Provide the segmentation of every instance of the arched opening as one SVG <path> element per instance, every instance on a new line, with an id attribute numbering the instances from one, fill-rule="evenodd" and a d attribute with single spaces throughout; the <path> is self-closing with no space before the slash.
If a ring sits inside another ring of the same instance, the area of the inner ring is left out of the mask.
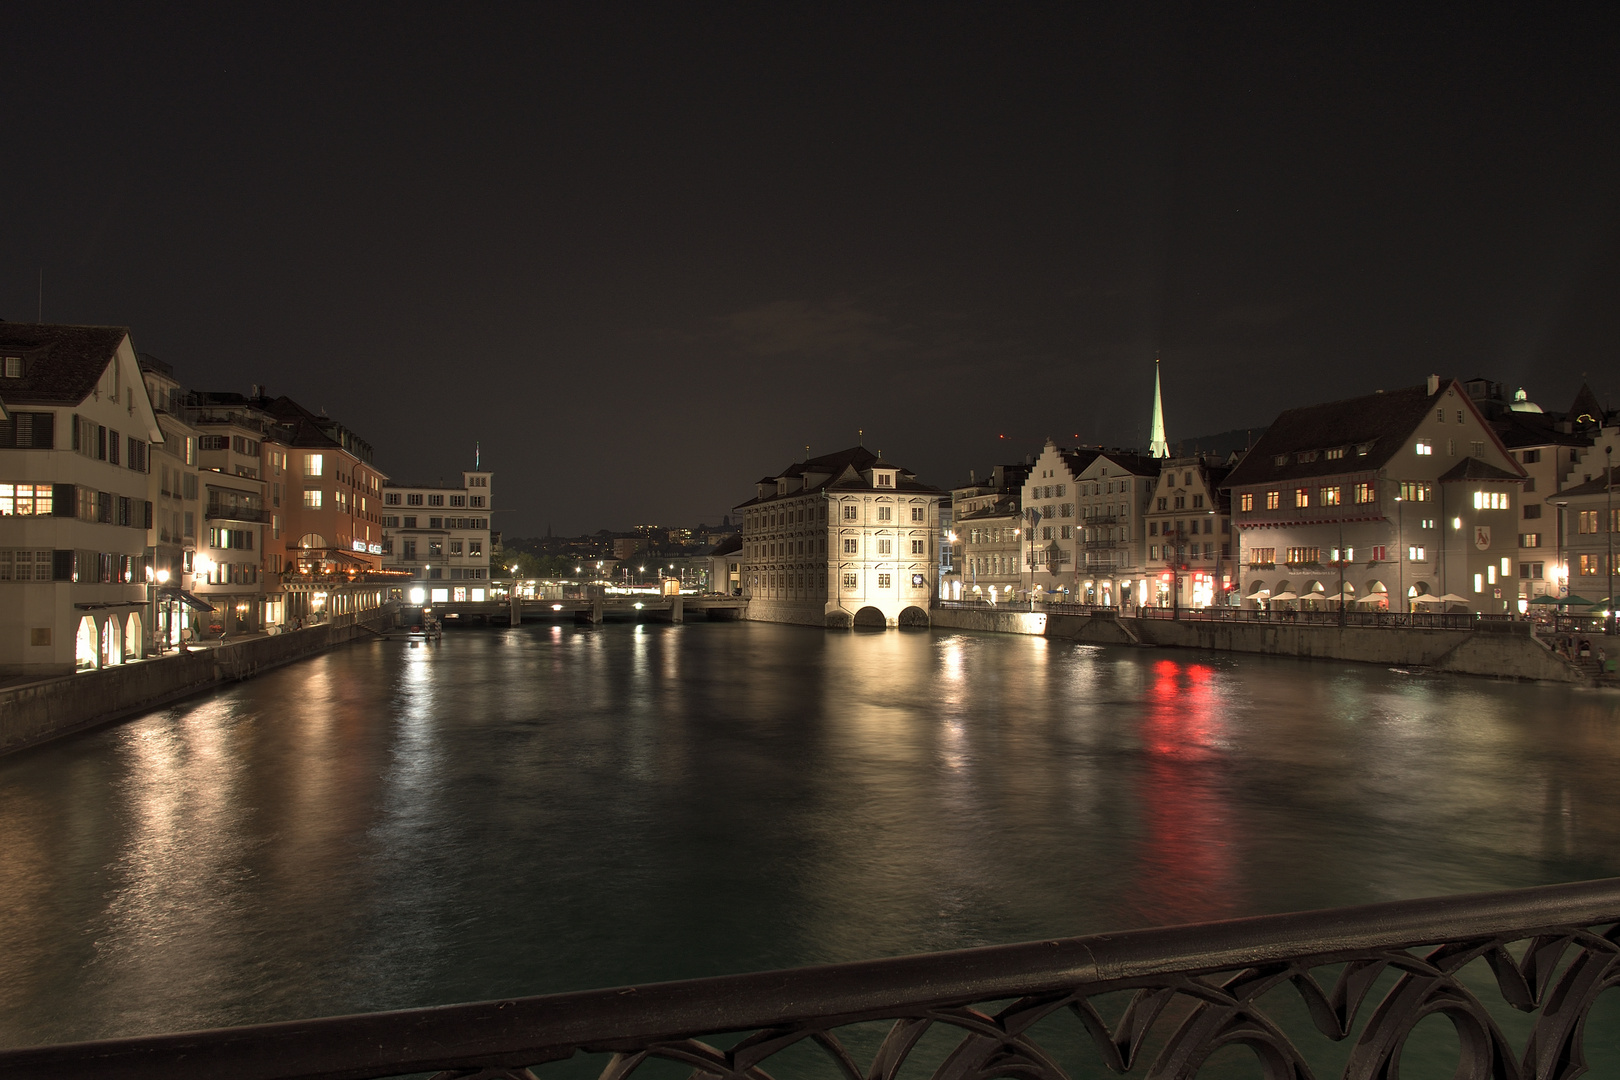
<path id="1" fill-rule="evenodd" d="M 887 618 L 881 610 L 875 607 L 869 606 L 860 609 L 854 614 L 853 625 L 858 628 L 872 628 L 883 629 L 887 627 Z"/>
<path id="2" fill-rule="evenodd" d="M 93 670 L 98 666 L 99 656 L 98 634 L 94 617 L 84 616 L 80 620 L 76 636 L 75 659 L 76 670 Z"/>
<path id="3" fill-rule="evenodd" d="M 117 616 L 109 616 L 105 621 L 102 634 L 102 666 L 114 666 L 123 663 L 122 630 Z"/>
<path id="4" fill-rule="evenodd" d="M 897 621 L 898 626 L 905 628 L 916 628 L 927 629 L 930 625 L 930 620 L 927 612 L 915 606 L 909 606 L 899 613 Z"/>
<path id="5" fill-rule="evenodd" d="M 1323 583 L 1319 580 L 1312 580 L 1307 582 L 1300 596 L 1307 610 L 1316 610 L 1324 606 L 1327 596 Z"/>
<path id="6" fill-rule="evenodd" d="M 852 621 L 850 613 L 841 609 L 826 613 L 824 621 L 827 628 L 832 629 L 847 629 L 851 627 Z"/>
<path id="7" fill-rule="evenodd" d="M 1387 610 L 1389 603 L 1389 595 L 1387 587 L 1381 580 L 1373 579 L 1367 582 L 1365 595 L 1361 596 L 1357 601 L 1358 605 L 1373 610 Z"/>
<path id="8" fill-rule="evenodd" d="M 127 659 L 135 659 L 144 657 L 149 653 L 140 615 L 133 612 L 128 615 L 125 625 L 125 653 Z"/>
<path id="9" fill-rule="evenodd" d="M 1256 609 L 1260 607 L 1271 591 L 1263 579 L 1254 579 L 1249 584 L 1247 593 L 1243 598 L 1243 606 L 1250 609 Z"/>

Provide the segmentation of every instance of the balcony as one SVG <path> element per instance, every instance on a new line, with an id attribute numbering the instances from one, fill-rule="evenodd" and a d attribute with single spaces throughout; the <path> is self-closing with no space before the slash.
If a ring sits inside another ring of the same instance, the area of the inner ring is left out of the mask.
<path id="1" fill-rule="evenodd" d="M 1610 927 L 1620 920 L 1620 878 L 1510 891 L 1428 898 L 813 967 L 487 1002 L 0 1051 L 0 1079 L 118 1077 L 135 1080 L 188 1076 L 354 1078 L 417 1074 L 474 1077 L 585 1076 L 583 1054 L 606 1051 L 601 1080 L 672 1075 L 719 1078 L 820 1075 L 839 1077 L 1054 1078 L 1128 1073 L 1186 1078 L 1223 1049 L 1246 1047 L 1264 1077 L 1392 1077 L 1419 1022 L 1441 1015 L 1454 1027 L 1456 1077 L 1561 1080 L 1585 1073 L 1583 1041 L 1614 1038 L 1588 1019 L 1603 993 L 1620 980 L 1620 948 Z M 1510 1009 L 1521 1016 L 1511 1025 L 1496 1018 Z M 560 1074 L 544 1064 L 573 1062 Z"/>
<path id="2" fill-rule="evenodd" d="M 222 520 L 255 523 L 267 523 L 269 519 L 269 512 L 262 508 L 211 502 L 205 507 L 204 518 L 210 520 Z"/>

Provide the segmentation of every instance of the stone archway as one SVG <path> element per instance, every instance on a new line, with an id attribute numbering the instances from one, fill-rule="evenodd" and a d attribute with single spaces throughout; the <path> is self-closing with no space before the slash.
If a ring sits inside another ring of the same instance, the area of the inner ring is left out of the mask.
<path id="1" fill-rule="evenodd" d="M 897 626 L 904 628 L 915 628 L 928 629 L 931 624 L 928 612 L 916 606 L 908 606 L 901 611 L 897 618 Z"/>
<path id="2" fill-rule="evenodd" d="M 883 629 L 888 626 L 888 619 L 880 609 L 870 606 L 859 609 L 853 616 L 853 625 L 857 628 L 870 628 Z"/>

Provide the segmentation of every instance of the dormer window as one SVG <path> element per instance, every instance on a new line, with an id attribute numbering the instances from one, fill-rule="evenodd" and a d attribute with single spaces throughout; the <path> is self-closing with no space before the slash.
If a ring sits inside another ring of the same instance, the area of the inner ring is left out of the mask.
<path id="1" fill-rule="evenodd" d="M 5 356 L 3 360 L 3 377 L 10 379 L 19 379 L 23 377 L 23 369 L 22 358 L 18 356 Z"/>
<path id="2" fill-rule="evenodd" d="M 876 471 L 874 474 L 874 486 L 881 487 L 894 487 L 894 473 L 886 471 Z"/>
<path id="3" fill-rule="evenodd" d="M 1285 466 L 1288 462 L 1288 456 L 1285 454 L 1274 455 L 1274 466 L 1279 467 Z"/>

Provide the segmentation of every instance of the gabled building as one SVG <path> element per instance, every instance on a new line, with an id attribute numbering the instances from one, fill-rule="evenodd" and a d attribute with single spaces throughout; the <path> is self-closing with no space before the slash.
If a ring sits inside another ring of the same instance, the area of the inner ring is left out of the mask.
<path id="1" fill-rule="evenodd" d="M 152 444 L 164 439 L 144 386 L 136 354 L 125 327 L 0 323 L 0 674 L 49 676 L 102 667 L 145 656 L 150 645 L 151 589 L 148 584 L 147 532 L 154 510 L 147 490 Z"/>
<path id="2" fill-rule="evenodd" d="M 1074 599 L 1077 588 L 1076 563 L 1084 561 L 1079 548 L 1084 538 L 1078 533 L 1076 501 L 1080 476 L 1099 454 L 1097 449 L 1060 448 L 1049 438 L 1031 463 L 1020 490 L 1020 503 L 1023 519 L 1020 540 L 1020 591 L 1052 599 Z"/>
<path id="3" fill-rule="evenodd" d="M 203 393 L 190 394 L 186 415 L 198 432 L 198 466 L 202 489 L 202 526 L 196 550 L 194 590 L 216 610 L 209 625 L 228 635 L 253 632 L 282 623 L 284 602 L 280 579 L 283 563 L 276 509 L 269 504 L 269 463 L 280 460 L 265 440 L 274 422 L 255 400 L 233 393 Z"/>
<path id="4" fill-rule="evenodd" d="M 793 464 L 778 474 L 758 480 L 756 496 L 737 507 L 742 520 L 742 591 L 749 599 L 749 619 L 831 626 L 927 624 L 929 608 L 937 590 L 938 507 L 944 493 L 919 482 L 913 473 L 860 446 Z"/>
<path id="5" fill-rule="evenodd" d="M 1149 586 L 1140 603 L 1162 607 L 1205 608 L 1224 603 L 1238 588 L 1232 562 L 1230 504 L 1222 485 L 1231 470 L 1217 458 L 1207 455 L 1161 459 L 1161 472 L 1145 516 Z"/>
<path id="6" fill-rule="evenodd" d="M 1079 524 L 1075 598 L 1082 603 L 1113 607 L 1135 606 L 1150 602 L 1153 595 L 1146 555 L 1146 512 L 1161 473 L 1161 458 L 1118 449 L 1098 452 L 1077 477 L 1076 493 Z"/>
<path id="7" fill-rule="evenodd" d="M 1239 540 L 1240 589 L 1244 606 L 1361 604 L 1402 610 L 1446 596 L 1461 597 L 1471 611 L 1500 614 L 1516 609 L 1519 491 L 1525 475 L 1459 382 L 1431 376 L 1427 384 L 1283 412 L 1226 479 Z"/>

